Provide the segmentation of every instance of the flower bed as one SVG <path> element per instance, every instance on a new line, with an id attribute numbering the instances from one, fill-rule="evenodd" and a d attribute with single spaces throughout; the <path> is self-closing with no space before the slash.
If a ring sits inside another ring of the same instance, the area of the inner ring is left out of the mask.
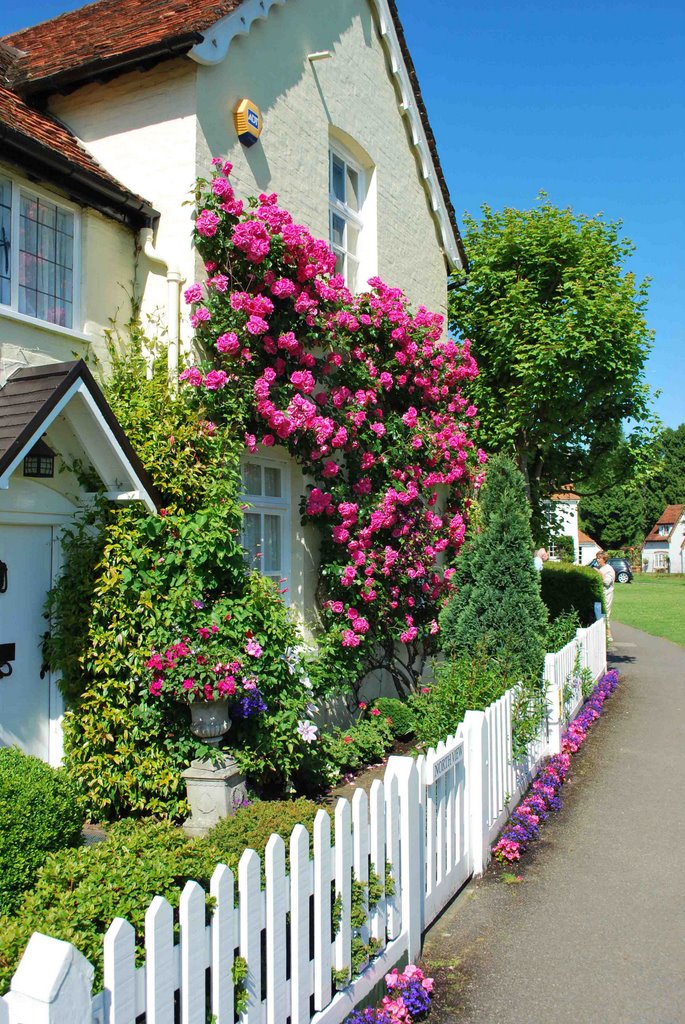
<path id="1" fill-rule="evenodd" d="M 345 1024 L 407 1024 L 424 1019 L 430 1010 L 433 979 L 425 977 L 420 968 L 410 963 L 401 973 L 395 967 L 385 978 L 387 993 L 378 1007 L 369 1007 L 360 1011 L 355 1011 L 346 1018 Z"/>
<path id="2" fill-rule="evenodd" d="M 571 758 L 578 750 L 584 741 L 591 725 L 600 715 L 604 703 L 616 688 L 619 678 L 617 670 L 611 670 L 602 677 L 580 712 L 562 736 L 562 749 L 560 754 L 554 755 L 540 771 L 532 783 L 529 793 L 512 814 L 508 823 L 492 851 L 495 858 L 504 864 L 518 861 L 530 842 L 538 837 L 541 825 L 547 818 L 550 811 L 558 811 L 562 805 L 560 792 L 570 768 Z"/>

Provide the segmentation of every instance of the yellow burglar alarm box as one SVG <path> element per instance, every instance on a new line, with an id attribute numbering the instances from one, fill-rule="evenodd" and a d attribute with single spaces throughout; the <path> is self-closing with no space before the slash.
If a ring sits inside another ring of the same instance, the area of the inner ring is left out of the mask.
<path id="1" fill-rule="evenodd" d="M 258 107 L 250 99 L 244 98 L 238 101 L 234 108 L 233 114 L 235 127 L 240 142 L 247 147 L 254 145 L 259 139 L 262 129 L 262 116 Z"/>

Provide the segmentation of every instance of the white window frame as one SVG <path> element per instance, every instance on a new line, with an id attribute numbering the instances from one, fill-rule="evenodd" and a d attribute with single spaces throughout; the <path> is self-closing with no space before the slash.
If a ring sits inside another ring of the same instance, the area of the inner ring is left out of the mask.
<path id="1" fill-rule="evenodd" d="M 64 201 L 59 197 L 37 186 L 24 184 L 0 168 L 0 177 L 9 182 L 11 191 L 10 208 L 10 304 L 0 303 L 0 315 L 4 312 L 9 312 L 14 319 L 46 326 L 59 332 L 80 333 L 82 324 L 80 280 L 81 282 L 81 221 L 80 210 L 74 205 Z M 19 274 L 21 211 L 21 200 L 22 194 L 25 198 L 43 200 L 72 215 L 73 219 L 72 287 L 72 324 L 67 326 L 19 311 Z"/>
<path id="2" fill-rule="evenodd" d="M 653 565 L 654 569 L 667 569 L 669 566 L 669 557 L 667 551 L 654 551 Z"/>
<path id="3" fill-rule="evenodd" d="M 286 604 L 291 604 L 291 561 L 290 540 L 291 518 L 291 496 L 290 467 L 286 462 L 257 455 L 245 455 L 241 460 L 241 473 L 242 481 L 241 498 L 247 507 L 244 514 L 259 514 L 261 521 L 261 544 L 264 544 L 264 515 L 278 516 L 280 520 L 281 558 L 281 570 L 277 573 L 263 572 L 259 558 L 250 568 L 254 568 L 277 583 L 280 589 L 287 588 L 283 597 Z M 245 464 L 260 465 L 262 472 L 262 491 L 265 468 L 275 469 L 280 473 L 281 483 L 281 497 L 251 494 L 246 489 L 243 473 Z M 240 540 L 245 548 L 245 533 L 244 529 Z M 282 579 L 286 580 L 283 585 L 278 582 Z"/>
<path id="4" fill-rule="evenodd" d="M 360 279 L 361 269 L 364 263 L 365 227 L 364 209 L 367 196 L 367 174 L 357 161 L 342 147 L 331 140 L 329 144 L 328 167 L 329 213 L 329 243 L 333 252 L 343 257 L 343 273 L 347 285 L 353 291 L 360 291 Z M 333 175 L 332 171 L 334 155 L 356 173 L 359 185 L 359 210 L 355 211 L 333 193 L 332 185 Z M 335 213 L 345 224 L 345 235 L 343 247 L 333 244 L 333 225 L 332 218 Z M 347 228 L 350 223 L 358 230 L 358 250 L 354 254 L 347 245 Z M 356 265 L 356 281 L 352 288 L 349 267 L 350 260 Z"/>

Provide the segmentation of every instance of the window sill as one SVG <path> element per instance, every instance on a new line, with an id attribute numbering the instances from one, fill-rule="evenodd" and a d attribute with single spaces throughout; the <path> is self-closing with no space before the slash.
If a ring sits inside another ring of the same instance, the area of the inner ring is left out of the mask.
<path id="1" fill-rule="evenodd" d="M 93 336 L 68 328 L 32 317 L 14 310 L 7 306 L 0 306 L 0 319 L 5 319 L 17 322 L 51 334 L 56 334 L 65 337 L 78 340 L 85 343 L 89 343 L 93 340 Z"/>

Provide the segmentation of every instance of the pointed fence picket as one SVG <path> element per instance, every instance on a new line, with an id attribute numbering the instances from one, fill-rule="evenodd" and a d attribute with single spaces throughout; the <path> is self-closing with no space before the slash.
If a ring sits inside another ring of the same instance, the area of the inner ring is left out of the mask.
<path id="1" fill-rule="evenodd" d="M 576 706 L 579 668 L 588 668 L 596 680 L 606 669 L 605 620 L 597 621 L 544 663 L 549 714 L 522 761 L 513 760 L 512 717 L 517 692 L 512 688 L 482 712 L 469 711 L 455 733 L 416 759 L 390 757 L 383 781 L 375 780 L 368 795 L 360 788 L 350 802 L 340 799 L 335 807 L 333 836 L 328 812 L 317 811 L 311 838 L 303 825 L 295 825 L 287 845 L 279 835 L 271 835 L 264 852 L 264 869 L 257 851 L 246 850 L 239 861 L 237 883 L 229 867 L 218 865 L 210 881 L 210 912 L 204 890 L 194 880 L 185 884 L 176 916 L 168 901 L 156 895 L 145 914 L 143 965 L 136 966 L 136 932 L 126 920 L 115 918 L 104 937 L 104 991 L 90 996 L 90 966 L 69 944 L 35 935 L 24 956 L 39 959 L 33 972 L 22 968 L 6 998 L 0 997 L 0 1024 L 122 1024 L 202 1024 L 211 1017 L 218 1024 L 236 1024 L 236 986 L 233 976 L 236 951 L 246 961 L 247 975 L 241 986 L 242 1024 L 339 1024 L 396 963 L 418 955 L 422 932 L 472 874 L 484 871 L 491 843 L 544 757 L 559 749 L 564 710 Z M 45 942 L 55 944 L 60 983 L 52 987 L 58 994 L 47 1008 L 23 981 L 45 971 Z M 369 964 L 352 978 L 352 947 L 375 941 Z M 84 1014 L 63 1001 L 76 1000 L 74 993 L 87 993 Z M 65 962 L 76 979 L 73 984 L 62 983 Z M 370 882 L 375 895 L 369 906 Z"/>

